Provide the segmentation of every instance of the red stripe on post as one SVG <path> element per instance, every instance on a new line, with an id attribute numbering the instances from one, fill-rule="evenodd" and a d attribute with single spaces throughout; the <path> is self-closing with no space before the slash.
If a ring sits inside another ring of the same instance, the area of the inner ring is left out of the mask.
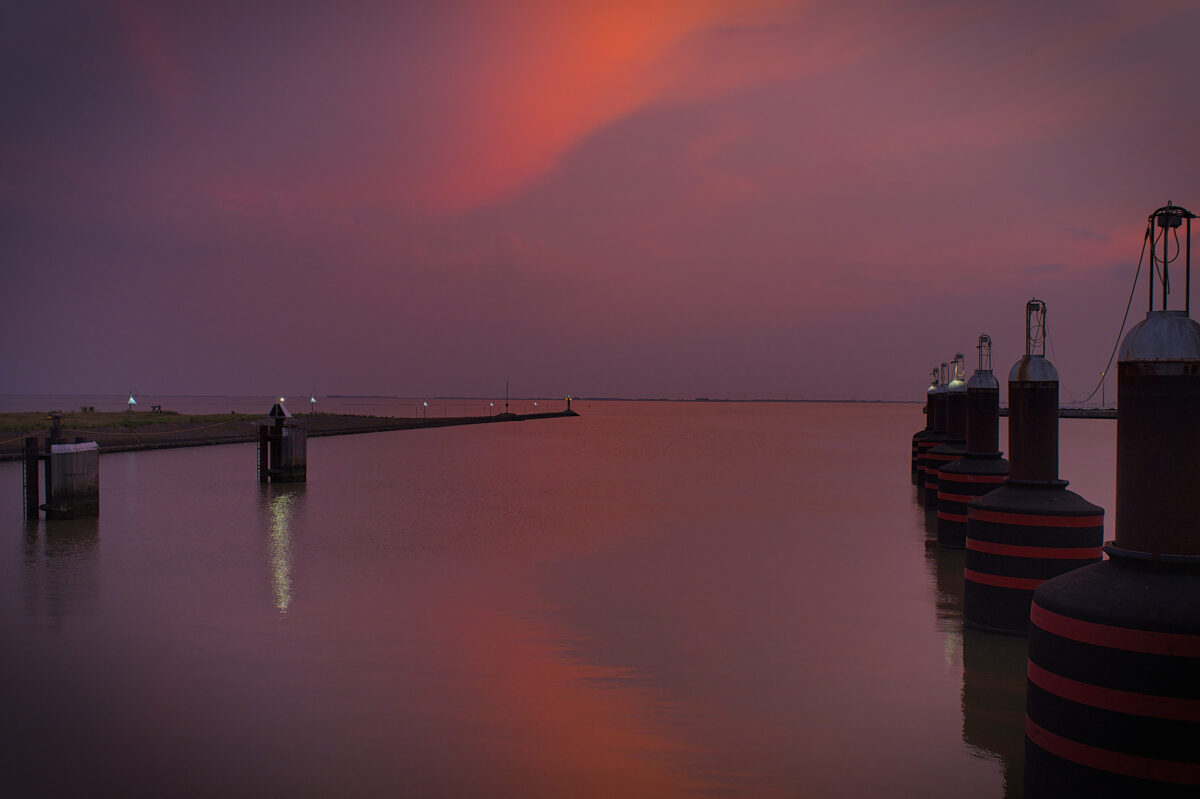
<path id="1" fill-rule="evenodd" d="M 939 510 L 937 514 L 937 518 L 946 521 L 966 523 L 968 517 L 964 514 L 954 514 L 941 510 Z M 939 492 L 939 501 L 946 496 Z"/>
<path id="2" fill-rule="evenodd" d="M 1028 677 L 1031 682 L 1050 693 L 1073 702 L 1125 714 L 1193 722 L 1200 721 L 1200 700 L 1152 695 L 1098 686 L 1077 681 L 1045 670 L 1030 660 L 1028 664 Z"/>
<path id="3" fill-rule="evenodd" d="M 1050 611 L 1034 602 L 1031 609 L 1031 622 L 1040 628 L 1055 635 L 1088 644 L 1115 649 L 1159 655 L 1200 658 L 1200 635 L 1156 632 L 1108 625 L 1068 617 Z"/>
<path id="4" fill-rule="evenodd" d="M 1200 764 L 1161 760 L 1107 750 L 1073 741 L 1045 730 L 1027 716 L 1026 721 L 1026 734 L 1030 741 L 1045 751 L 1062 758 L 1093 769 L 1140 779 L 1187 785 L 1200 785 Z"/>
<path id="5" fill-rule="evenodd" d="M 1002 544 L 974 539 L 967 537 L 966 542 L 966 549 L 985 553 L 1029 558 L 1046 559 L 1099 559 L 1102 555 L 1102 547 L 1081 547 L 1077 548 L 1063 547 L 1048 547 L 1013 545 Z"/>
<path id="6" fill-rule="evenodd" d="M 1010 577 L 985 573 L 964 568 L 964 576 L 967 580 L 985 585 L 1022 590 L 1034 590 L 1049 578 L 1028 578 Z"/>
<path id="7" fill-rule="evenodd" d="M 1021 526 L 1080 528 L 1103 527 L 1103 515 L 1067 516 L 1019 514 L 971 508 L 969 512 L 970 518 L 980 521 Z"/>
<path id="8" fill-rule="evenodd" d="M 944 489 L 939 489 L 939 500 L 961 503 L 965 505 L 970 501 L 976 498 L 975 496 L 950 493 Z M 966 516 L 964 515 L 962 520 L 966 522 Z"/>

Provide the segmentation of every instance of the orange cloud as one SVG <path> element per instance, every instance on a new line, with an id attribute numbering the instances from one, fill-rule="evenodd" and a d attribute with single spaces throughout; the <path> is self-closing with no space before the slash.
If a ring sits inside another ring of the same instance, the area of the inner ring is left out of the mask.
<path id="1" fill-rule="evenodd" d="M 761 23 L 779 3 L 663 2 L 626 2 L 588 4 L 538 2 L 515 11 L 509 6 L 492 8 L 485 19 L 474 18 L 469 25 L 486 27 L 472 33 L 471 67 L 457 87 L 460 110 L 421 178 L 421 202 L 445 210 L 460 210 L 501 197 L 547 173 L 581 139 L 608 124 L 680 89 L 695 64 L 680 64 L 681 48 L 700 32 L 722 26 Z"/>

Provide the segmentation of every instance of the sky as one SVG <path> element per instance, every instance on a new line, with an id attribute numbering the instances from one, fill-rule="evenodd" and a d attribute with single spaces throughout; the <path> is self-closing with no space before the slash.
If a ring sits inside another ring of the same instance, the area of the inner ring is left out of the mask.
<path id="1" fill-rule="evenodd" d="M 6 2 L 0 12 L 0 393 L 323 394 L 496 397 L 508 378 L 516 395 L 922 400 L 930 368 L 963 350 L 973 370 L 977 335 L 990 333 L 999 377 L 1024 353 L 1025 300 L 1047 301 L 1051 356 L 1062 377 L 1062 401 L 1085 398 L 1105 367 L 1126 307 L 1148 214 L 1169 201 L 1200 211 L 1200 88 L 1196 85 L 1200 5 L 1194 2 L 625 2 L 161 2 Z M 1146 309 L 1144 278 L 1134 298 L 1131 325 Z"/>

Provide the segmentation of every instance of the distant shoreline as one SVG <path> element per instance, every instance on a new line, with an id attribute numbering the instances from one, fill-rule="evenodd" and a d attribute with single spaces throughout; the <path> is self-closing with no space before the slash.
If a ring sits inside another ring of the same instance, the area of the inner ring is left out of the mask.
<path id="1" fill-rule="evenodd" d="M 1117 419 L 1117 408 L 1089 408 L 1059 407 L 1058 418 L 1079 418 L 1102 419 Z M 1007 417 L 1009 414 L 1009 408 L 1001 408 L 998 414 L 1002 417 Z"/>

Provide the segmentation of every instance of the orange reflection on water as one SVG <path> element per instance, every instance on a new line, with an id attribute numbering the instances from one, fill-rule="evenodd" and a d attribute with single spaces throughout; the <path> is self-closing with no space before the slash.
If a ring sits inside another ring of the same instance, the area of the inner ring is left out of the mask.
<path id="1" fill-rule="evenodd" d="M 454 721 L 467 727 L 474 752 L 462 761 L 463 769 L 474 769 L 479 782 L 494 794 L 599 797 L 626 795 L 670 797 L 711 793 L 713 786 L 689 772 L 699 753 L 676 737 L 663 719 L 677 716 L 668 703 L 638 684 L 637 675 L 628 670 L 587 663 L 572 655 L 562 633 L 547 622 L 517 615 L 505 609 L 484 609 L 476 598 L 462 600 L 441 608 L 437 621 L 451 666 L 448 688 L 458 694 L 452 704 L 462 715 Z M 491 596 L 508 606 L 529 608 L 525 598 Z"/>

